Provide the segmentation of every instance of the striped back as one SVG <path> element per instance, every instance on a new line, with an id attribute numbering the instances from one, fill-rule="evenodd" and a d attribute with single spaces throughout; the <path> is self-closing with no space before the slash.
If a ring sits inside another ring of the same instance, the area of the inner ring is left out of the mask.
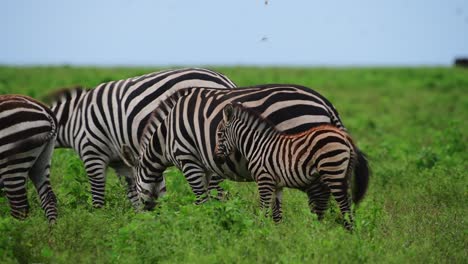
<path id="1" fill-rule="evenodd" d="M 91 90 L 86 90 L 81 87 L 61 90 L 54 95 L 55 99 L 52 103 L 52 109 L 59 121 L 59 130 L 58 147 L 72 147 L 76 149 L 80 148 L 82 137 L 81 131 L 87 129 L 94 138 L 111 149 L 117 152 L 123 144 L 130 145 L 134 151 L 137 151 L 140 139 L 149 116 L 154 109 L 154 102 L 160 97 L 169 92 L 174 92 L 180 89 L 195 86 L 200 86 L 226 88 L 234 88 L 235 84 L 222 74 L 207 69 L 193 68 L 186 69 L 167 70 L 121 80 L 104 83 Z"/>

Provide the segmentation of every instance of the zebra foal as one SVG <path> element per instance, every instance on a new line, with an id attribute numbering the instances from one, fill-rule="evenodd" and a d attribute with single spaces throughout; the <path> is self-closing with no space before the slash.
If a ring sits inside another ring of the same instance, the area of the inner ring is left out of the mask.
<path id="1" fill-rule="evenodd" d="M 16 95 L 0 95 L 0 188 L 4 188 L 5 193 L 10 205 L 12 216 L 19 219 L 23 219 L 27 216 L 29 209 L 29 205 L 27 200 L 26 181 L 28 177 L 31 179 L 38 193 L 41 202 L 41 206 L 45 212 L 47 218 L 50 223 L 54 223 L 57 217 L 56 202 L 56 197 L 51 188 L 49 178 L 49 170 L 57 132 L 57 123 L 53 114 L 49 108 L 35 100 L 26 96 Z"/>
<path id="2" fill-rule="evenodd" d="M 288 135 L 280 132 L 266 120 L 239 104 L 228 104 L 223 110 L 223 120 L 217 128 L 217 144 L 215 150 L 215 155 L 224 158 L 228 157 L 234 150 L 238 150 L 247 159 L 247 166 L 257 184 L 260 197 L 260 205 L 262 209 L 271 207 L 274 221 L 279 222 L 282 218 L 281 200 L 283 187 L 296 188 L 307 193 L 311 210 L 321 219 L 327 208 L 330 192 L 338 203 L 344 219 L 344 227 L 352 230 L 353 220 L 350 208 L 351 203 L 348 191 L 350 186 L 349 182 L 357 160 L 357 150 L 352 140 L 347 133 L 331 125 L 322 125 L 298 134 Z M 368 184 L 362 185 L 357 184 L 354 192 L 353 199 L 356 204 L 362 199 Z M 357 182 L 367 182 L 368 175 L 367 171 L 355 171 L 355 178 L 361 178 Z"/>

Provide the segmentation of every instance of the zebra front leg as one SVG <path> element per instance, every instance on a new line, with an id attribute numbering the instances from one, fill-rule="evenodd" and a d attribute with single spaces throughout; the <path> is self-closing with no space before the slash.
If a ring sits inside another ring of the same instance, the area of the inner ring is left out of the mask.
<path id="1" fill-rule="evenodd" d="M 22 220 L 26 218 L 28 214 L 29 210 L 29 204 L 27 199 L 26 184 L 26 178 L 24 173 L 14 175 L 4 180 L 4 187 L 6 195 L 10 205 L 10 212 L 13 217 Z"/>
<path id="2" fill-rule="evenodd" d="M 269 174 L 265 173 L 264 173 L 257 177 L 256 176 L 258 191 L 259 191 L 260 201 L 260 207 L 262 211 L 265 211 L 265 216 L 268 216 L 269 212 L 269 209 L 272 208 L 272 202 L 273 196 L 276 191 L 276 184 L 273 180 L 273 179 Z"/>
<path id="3" fill-rule="evenodd" d="M 101 157 L 97 156 L 88 156 L 83 158 L 85 169 L 87 173 L 91 186 L 92 201 L 94 208 L 99 208 L 103 207 L 104 203 L 105 187 L 105 179 L 107 166 L 108 162 L 106 158 Z"/>
<path id="4" fill-rule="evenodd" d="M 319 221 L 323 219 L 325 211 L 328 209 L 328 204 L 330 196 L 330 190 L 327 185 L 321 182 L 319 178 L 311 184 L 311 185 L 306 191 L 309 199 L 308 200 L 310 210 L 317 215 Z"/>
<path id="5" fill-rule="evenodd" d="M 278 188 L 275 194 L 275 196 L 272 212 L 274 222 L 276 223 L 280 223 L 282 220 L 282 189 Z"/>
<path id="6" fill-rule="evenodd" d="M 140 209 L 141 205 L 136 189 L 135 176 L 133 172 L 133 169 L 123 164 L 114 164 L 110 165 L 114 168 L 116 172 L 119 177 L 124 177 L 127 184 L 126 189 L 127 187 L 127 198 L 129 199 L 133 206 L 136 210 Z"/>
<path id="7" fill-rule="evenodd" d="M 207 201 L 209 197 L 207 190 L 207 183 L 206 174 L 202 167 L 197 164 L 193 163 L 187 163 L 182 166 L 182 171 L 186 178 L 192 190 L 196 196 L 196 200 L 195 204 L 198 205 L 203 203 Z"/>
<path id="8" fill-rule="evenodd" d="M 210 193 L 210 197 L 219 200 L 224 200 L 226 197 L 226 193 L 224 189 L 219 185 L 224 180 L 221 176 L 214 174 L 213 174 L 210 179 L 208 189 L 208 193 Z M 216 197 L 213 197 L 210 192 L 214 190 L 218 191 Z"/>
<path id="9" fill-rule="evenodd" d="M 42 152 L 37 159 L 29 172 L 29 177 L 33 183 L 36 189 L 39 196 L 41 202 L 41 206 L 43 209 L 50 224 L 54 224 L 56 220 L 57 216 L 57 200 L 55 195 L 51 187 L 50 182 L 50 169 L 51 159 L 54 147 L 54 141 L 50 141 L 44 148 Z"/>

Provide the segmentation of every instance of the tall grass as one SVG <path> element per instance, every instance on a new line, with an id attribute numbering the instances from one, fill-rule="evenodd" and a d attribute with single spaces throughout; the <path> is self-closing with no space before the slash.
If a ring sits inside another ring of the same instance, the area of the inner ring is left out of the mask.
<path id="1" fill-rule="evenodd" d="M 37 195 L 31 184 L 28 189 L 32 208 L 30 217 L 23 222 L 10 218 L 6 199 L 0 195 L 0 263 L 26 262 L 59 263 L 79 262 L 129 263 L 133 262 L 190 263 L 239 263 L 368 262 L 399 263 L 403 262 L 456 263 L 466 262 L 468 245 L 467 204 L 468 176 L 468 131 L 468 72 L 462 69 L 448 68 L 312 68 L 217 68 L 241 86 L 266 83 L 292 83 L 305 85 L 315 89 L 331 100 L 338 110 L 346 126 L 361 149 L 368 153 L 373 173 L 368 194 L 355 212 L 356 230 L 352 233 L 346 232 L 340 224 L 339 211 L 335 205 L 328 211 L 323 222 L 318 222 L 308 209 L 306 195 L 294 190 L 286 190 L 284 196 L 284 222 L 278 225 L 263 217 L 258 208 L 258 195 L 254 183 L 223 182 L 231 198 L 224 202 L 212 201 L 200 206 L 193 205 L 195 198 L 180 172 L 173 168 L 167 171 L 168 195 L 162 199 L 154 212 L 135 213 L 126 198 L 124 186 L 111 169 L 108 173 L 106 191 L 106 206 L 100 210 L 92 208 L 88 182 L 81 162 L 72 150 L 56 150 L 53 160 L 51 178 L 59 203 L 59 220 L 53 228 L 49 227 L 38 202 Z M 26 68 L 0 67 L 0 93 L 20 93 L 40 98 L 56 88 L 79 84 L 92 88 L 102 82 L 143 74 L 158 69 L 140 68 L 88 68 L 54 67 Z"/>

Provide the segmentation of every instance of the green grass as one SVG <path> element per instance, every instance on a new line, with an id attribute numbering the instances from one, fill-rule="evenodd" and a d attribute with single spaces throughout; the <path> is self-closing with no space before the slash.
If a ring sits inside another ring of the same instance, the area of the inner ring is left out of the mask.
<path id="1" fill-rule="evenodd" d="M 34 187 L 28 186 L 32 213 L 26 221 L 18 221 L 10 217 L 6 199 L 0 196 L 0 263 L 26 262 L 59 263 L 80 262 L 129 263 L 136 262 L 155 263 L 234 263 L 375 262 L 399 263 L 403 262 L 466 263 L 468 247 L 467 203 L 468 193 L 468 70 L 452 68 L 344 68 L 340 69 L 318 68 L 242 68 L 216 68 L 230 77 L 240 86 L 267 83 L 294 83 L 312 87 L 331 100 L 341 114 L 342 119 L 361 149 L 368 153 L 373 172 L 368 193 L 361 205 L 356 209 L 356 231 L 350 234 L 341 227 L 337 207 L 331 208 L 323 222 L 317 222 L 316 217 L 309 212 L 305 195 L 296 190 L 286 190 L 284 196 L 284 222 L 278 225 L 263 217 L 258 208 L 258 196 L 254 184 L 227 182 L 223 184 L 232 196 L 227 202 L 211 201 L 201 206 L 193 206 L 194 198 L 182 175 L 174 168 L 167 172 L 168 194 L 160 203 L 160 208 L 153 212 L 135 213 L 127 200 L 121 183 L 112 171 L 107 174 L 106 205 L 103 209 L 92 209 L 89 187 L 81 162 L 72 150 L 56 150 L 53 160 L 51 180 L 59 201 L 59 220 L 53 228 L 49 227 L 38 202 Z M 39 98 L 56 88 L 78 84 L 92 87 L 104 81 L 124 78 L 157 70 L 148 68 L 83 68 L 61 67 L 24 68 L 0 67 L 0 93 L 20 93 Z"/>

